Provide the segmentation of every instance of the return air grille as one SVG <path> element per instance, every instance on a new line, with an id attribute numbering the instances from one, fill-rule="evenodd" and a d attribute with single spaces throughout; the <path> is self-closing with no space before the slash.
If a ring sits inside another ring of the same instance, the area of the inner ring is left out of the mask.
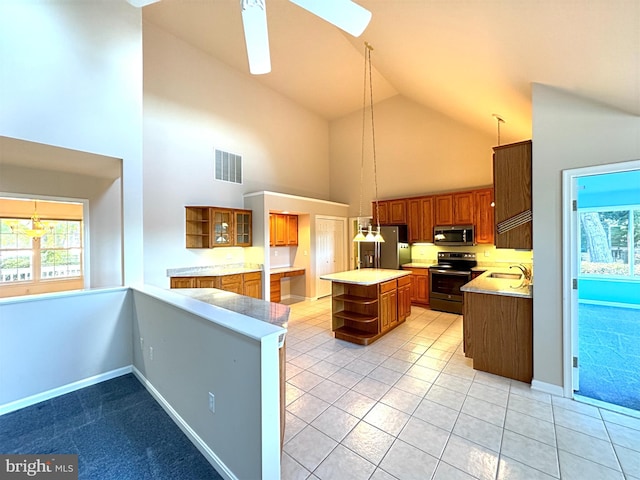
<path id="1" fill-rule="evenodd" d="M 215 179 L 233 183 L 242 184 L 242 156 L 216 149 L 215 152 Z"/>

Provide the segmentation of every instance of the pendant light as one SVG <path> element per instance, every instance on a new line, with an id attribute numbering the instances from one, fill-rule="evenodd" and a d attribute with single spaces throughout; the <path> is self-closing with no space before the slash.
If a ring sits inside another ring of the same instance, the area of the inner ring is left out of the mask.
<path id="1" fill-rule="evenodd" d="M 367 42 L 365 42 L 365 50 L 363 99 L 362 120 L 361 160 L 360 179 L 360 200 L 358 222 L 358 232 L 352 241 L 359 242 L 363 241 L 381 243 L 385 241 L 380 232 L 378 191 L 377 176 L 377 164 L 375 138 L 374 114 L 372 78 L 371 54 L 373 47 Z M 367 84 L 368 82 L 369 102 L 369 106 L 371 125 L 373 170 L 375 193 L 375 214 L 377 225 L 375 233 L 371 224 L 368 226 L 368 230 L 365 237 L 363 225 L 361 226 L 362 208 L 363 181 L 365 162 L 365 143 L 367 100 Z"/>
<path id="2" fill-rule="evenodd" d="M 48 233 L 53 231 L 53 227 L 45 225 L 47 224 L 41 220 L 37 212 L 37 201 L 34 201 L 34 212 L 30 219 L 31 221 L 31 229 L 21 228 L 17 226 L 11 226 L 12 231 L 16 233 L 21 233 L 33 239 L 38 239 Z"/>

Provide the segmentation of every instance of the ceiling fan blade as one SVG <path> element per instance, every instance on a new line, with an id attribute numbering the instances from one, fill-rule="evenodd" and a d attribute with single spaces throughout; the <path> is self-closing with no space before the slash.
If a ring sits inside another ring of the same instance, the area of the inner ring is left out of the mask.
<path id="1" fill-rule="evenodd" d="M 355 37 L 360 36 L 368 25 L 372 15 L 371 12 L 350 0 L 289 0 L 293 3 L 320 17 Z"/>
<path id="2" fill-rule="evenodd" d="M 241 0 L 243 26 L 249 65 L 250 74 L 265 74 L 271 71 L 268 31 L 267 27 L 266 6 L 264 0 Z"/>
<path id="3" fill-rule="evenodd" d="M 135 7 L 143 7 L 157 2 L 161 0 L 127 0 L 128 3 Z"/>

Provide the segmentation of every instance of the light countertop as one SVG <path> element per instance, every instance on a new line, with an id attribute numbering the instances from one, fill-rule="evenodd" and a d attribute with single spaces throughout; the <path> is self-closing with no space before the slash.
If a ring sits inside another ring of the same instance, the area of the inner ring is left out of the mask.
<path id="1" fill-rule="evenodd" d="M 435 261 L 432 261 L 428 262 L 415 262 L 409 263 L 402 265 L 403 269 L 404 267 L 411 268 L 425 268 L 425 269 L 437 264 L 437 262 Z"/>
<path id="2" fill-rule="evenodd" d="M 257 299 L 250 297 L 212 288 L 191 288 L 189 289 L 173 289 L 172 291 L 226 310 L 241 314 L 286 329 L 290 310 L 289 306 Z"/>
<path id="3" fill-rule="evenodd" d="M 305 269 L 301 267 L 277 267 L 275 268 L 271 268 L 270 270 L 270 274 L 281 274 L 295 272 L 305 271 Z"/>
<path id="4" fill-rule="evenodd" d="M 320 276 L 321 279 L 342 283 L 346 283 L 362 285 L 373 285 L 405 276 L 410 275 L 410 271 L 384 269 L 362 268 L 364 269 L 352 270 L 343 272 L 328 274 Z"/>
<path id="5" fill-rule="evenodd" d="M 262 265 L 258 264 L 229 264 L 227 265 L 202 266 L 167 269 L 167 277 L 184 277 L 207 276 L 220 276 L 244 273 L 257 272 L 262 272 Z"/>
<path id="6" fill-rule="evenodd" d="M 533 284 L 529 285 L 524 279 L 516 279 L 494 278 L 490 277 L 492 273 L 507 273 L 511 274 L 516 273 L 512 270 L 501 268 L 490 268 L 482 274 L 461 287 L 460 291 L 471 293 L 477 293 L 510 296 L 525 298 L 532 298 L 533 288 Z"/>

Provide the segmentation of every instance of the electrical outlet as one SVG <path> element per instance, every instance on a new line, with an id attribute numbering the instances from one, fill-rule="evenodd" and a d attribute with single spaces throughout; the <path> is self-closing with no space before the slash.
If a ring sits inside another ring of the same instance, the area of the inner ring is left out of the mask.
<path id="1" fill-rule="evenodd" d="M 276 256 L 278 256 L 278 252 L 276 249 L 274 252 L 274 256 L 278 257 Z"/>
<path id="2" fill-rule="evenodd" d="M 149 359 L 152 360 L 153 360 L 153 347 L 151 346 L 149 346 Z"/>
<path id="3" fill-rule="evenodd" d="M 141 350 L 143 350 L 144 346 L 144 340 L 142 336 L 139 338 L 140 346 Z"/>
<path id="4" fill-rule="evenodd" d="M 208 393 L 209 410 L 213 413 L 215 413 L 215 397 L 213 393 L 211 392 Z"/>

